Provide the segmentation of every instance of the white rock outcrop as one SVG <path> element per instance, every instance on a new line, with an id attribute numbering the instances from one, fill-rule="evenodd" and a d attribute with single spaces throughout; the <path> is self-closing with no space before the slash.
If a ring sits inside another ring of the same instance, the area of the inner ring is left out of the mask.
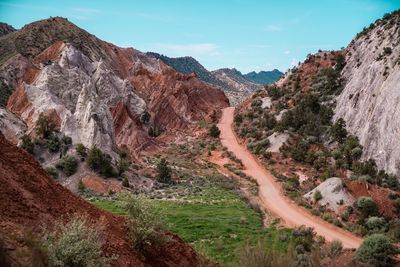
<path id="1" fill-rule="evenodd" d="M 344 89 L 338 97 L 335 112 L 335 119 L 342 118 L 346 121 L 347 129 L 352 133 L 359 137 L 361 143 L 364 147 L 362 158 L 367 159 L 371 158 L 375 159 L 379 168 L 391 173 L 400 175 L 400 89 L 400 16 L 395 15 L 385 23 L 381 22 L 362 36 L 353 40 L 347 49 L 346 66 L 341 73 L 346 83 Z"/>
<path id="2" fill-rule="evenodd" d="M 325 206 L 337 212 L 340 206 L 344 205 L 349 206 L 353 204 L 355 200 L 353 196 L 347 192 L 343 185 L 341 178 L 333 177 L 326 180 L 320 184 L 315 188 L 309 192 L 304 195 L 304 198 L 312 202 L 314 201 L 314 194 L 317 190 L 321 192 L 322 197 L 319 201 L 319 205 Z"/>

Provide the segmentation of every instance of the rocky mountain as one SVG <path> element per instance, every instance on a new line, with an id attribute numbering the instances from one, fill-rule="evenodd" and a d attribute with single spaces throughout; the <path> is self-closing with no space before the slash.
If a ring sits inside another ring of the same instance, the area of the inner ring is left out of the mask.
<path id="1" fill-rule="evenodd" d="M 245 79 L 246 79 L 255 83 L 263 85 L 270 84 L 271 84 L 276 81 L 280 78 L 282 77 L 283 73 L 276 69 L 275 69 L 271 71 L 261 71 L 257 73 L 258 72 L 253 71 L 243 75 Z"/>
<path id="2" fill-rule="evenodd" d="M 215 85 L 224 88 L 225 84 L 214 76 L 214 75 L 203 66 L 194 58 L 189 56 L 183 57 L 172 58 L 167 56 L 152 52 L 147 52 L 147 54 L 161 60 L 166 64 L 170 66 L 180 73 L 185 74 L 190 74 L 195 73 L 198 78 L 204 81 Z"/>
<path id="3" fill-rule="evenodd" d="M 88 147 L 97 146 L 112 156 L 120 149 L 127 149 L 131 157 L 135 157 L 139 151 L 157 142 L 154 133 L 174 136 L 178 132 L 187 130 L 197 125 L 198 120 L 209 119 L 218 110 L 229 105 L 228 100 L 220 89 L 199 79 L 193 73 L 189 75 L 178 73 L 162 61 L 132 48 L 121 48 L 101 40 L 73 24 L 66 19 L 56 17 L 28 24 L 21 29 L 0 38 L 0 71 L 1 99 L 7 99 L 7 110 L 19 116 L 27 126 L 27 134 L 35 135 L 33 130 L 39 117 L 44 115 L 54 122 L 62 133 L 72 138 L 73 143 L 81 143 Z"/>
<path id="4" fill-rule="evenodd" d="M 349 131 L 358 136 L 364 148 L 363 159 L 374 158 L 378 166 L 388 172 L 400 175 L 400 144 L 398 140 L 400 129 L 400 119 L 398 115 L 400 111 L 400 93 L 399 89 L 400 77 L 400 10 L 383 17 L 361 32 L 350 44 L 346 49 L 346 65 L 342 72 L 342 76 L 345 82 L 344 89 L 337 99 L 337 103 L 335 111 L 335 118 L 343 118 L 346 122 L 346 126 Z"/>
<path id="5" fill-rule="evenodd" d="M 0 37 L 9 33 L 16 31 L 17 30 L 12 27 L 12 26 L 2 22 L 0 22 Z"/>
<path id="6" fill-rule="evenodd" d="M 252 82 L 248 80 L 243 76 L 241 72 L 235 69 L 223 68 L 224 69 L 219 69 L 212 72 L 212 74 L 225 84 L 225 88 L 230 88 L 225 90 L 226 95 L 230 98 L 233 105 L 238 105 L 241 101 L 254 92 L 263 88 L 263 86 Z"/>
<path id="7" fill-rule="evenodd" d="M 237 70 L 225 68 L 216 70 L 210 72 L 195 59 L 192 57 L 184 57 L 172 58 L 152 52 L 148 52 L 147 54 L 161 60 L 166 64 L 170 66 L 180 73 L 185 74 L 190 74 L 195 73 L 198 78 L 208 83 L 218 86 L 223 89 L 230 101 L 231 105 L 236 106 L 246 97 L 252 93 L 262 88 L 263 83 L 254 82 Z M 266 72 L 269 80 L 268 84 L 276 81 L 281 76 L 275 76 L 275 69 L 271 77 L 270 72 Z"/>
<path id="8" fill-rule="evenodd" d="M 192 248 L 175 235 L 168 234 L 171 241 L 160 247 L 160 245 L 154 246 L 149 250 L 150 255 L 146 260 L 134 249 L 128 237 L 125 217 L 111 214 L 95 207 L 55 182 L 41 167 L 31 155 L 7 141 L 0 132 L 0 181 L 2 185 L 0 189 L 0 266 L 47 266 L 43 252 L 40 251 L 39 243 L 42 227 L 50 227 L 55 222 L 78 214 L 86 216 L 89 222 L 99 231 L 104 242 L 102 248 L 103 252 L 106 256 L 116 258 L 111 262 L 111 266 L 196 266 L 197 257 Z"/>

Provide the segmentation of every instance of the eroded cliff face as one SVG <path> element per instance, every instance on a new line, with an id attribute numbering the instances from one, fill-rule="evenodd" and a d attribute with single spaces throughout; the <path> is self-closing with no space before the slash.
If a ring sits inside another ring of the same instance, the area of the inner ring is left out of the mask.
<path id="1" fill-rule="evenodd" d="M 54 18 L 29 24 L 19 31 L 11 33 L 0 41 L 3 46 L 0 50 L 9 54 L 1 56 L 0 76 L 2 83 L 14 89 L 8 100 L 7 109 L 22 118 L 28 128 L 27 133 L 33 135 L 36 122 L 41 114 L 51 117 L 55 121 L 61 132 L 71 137 L 74 143 L 81 143 L 88 147 L 97 146 L 112 156 L 116 155 L 117 150 L 122 147 L 128 150 L 134 158 L 138 151 L 154 143 L 154 139 L 146 133 L 151 126 L 161 130 L 167 135 L 190 129 L 199 120 L 207 117 L 218 109 L 228 106 L 229 102 L 221 90 L 190 75 L 179 74 L 159 60 L 131 48 L 120 48 L 96 38 L 62 18 Z"/>
<path id="2" fill-rule="evenodd" d="M 335 118 L 342 118 L 346 121 L 347 129 L 360 138 L 360 143 L 364 146 L 363 153 L 363 159 L 374 158 L 378 166 L 390 173 L 400 174 L 400 97 L 400 13 L 398 12 L 390 16 L 376 22 L 374 26 L 365 31 L 352 41 L 347 50 L 346 65 L 342 72 L 345 83 L 345 87 L 337 99 L 337 103 L 335 111 Z"/>

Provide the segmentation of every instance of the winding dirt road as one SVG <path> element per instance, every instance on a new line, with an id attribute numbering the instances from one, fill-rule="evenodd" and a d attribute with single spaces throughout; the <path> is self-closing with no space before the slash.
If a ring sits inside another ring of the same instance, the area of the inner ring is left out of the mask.
<path id="1" fill-rule="evenodd" d="M 239 144 L 232 127 L 234 115 L 234 107 L 224 108 L 218 127 L 221 131 L 220 138 L 223 145 L 227 147 L 229 151 L 233 152 L 237 158 L 241 160 L 245 168 L 244 172 L 248 175 L 256 179 L 259 185 L 259 195 L 266 209 L 280 218 L 283 225 L 293 228 L 302 225 L 313 227 L 317 234 L 323 236 L 327 241 L 340 240 L 345 248 L 356 248 L 361 244 L 362 239 L 357 237 L 346 231 L 340 228 L 328 223 L 320 218 L 311 214 L 307 211 L 297 205 L 283 194 L 280 184 L 276 181 L 274 176 L 261 165 L 258 161 L 246 148 Z"/>

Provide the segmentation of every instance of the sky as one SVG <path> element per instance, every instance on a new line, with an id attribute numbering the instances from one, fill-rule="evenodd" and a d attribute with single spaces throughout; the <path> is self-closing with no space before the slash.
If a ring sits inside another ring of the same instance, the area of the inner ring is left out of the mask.
<path id="1" fill-rule="evenodd" d="M 254 71 L 278 69 L 284 71 L 306 58 L 307 54 L 316 52 L 320 49 L 325 50 L 332 50 L 347 46 L 355 34 L 386 13 L 400 8 L 400 0 L 263 0 L 129 0 L 67 0 L 0 0 L 0 21 L 10 24 L 16 28 L 20 28 L 28 23 L 53 16 L 67 17 L 73 23 L 104 40 L 123 47 L 133 47 L 144 52 L 153 51 L 172 57 L 185 56 L 193 56 L 208 69 L 212 70 L 225 67 L 236 68 L 244 73 Z"/>

